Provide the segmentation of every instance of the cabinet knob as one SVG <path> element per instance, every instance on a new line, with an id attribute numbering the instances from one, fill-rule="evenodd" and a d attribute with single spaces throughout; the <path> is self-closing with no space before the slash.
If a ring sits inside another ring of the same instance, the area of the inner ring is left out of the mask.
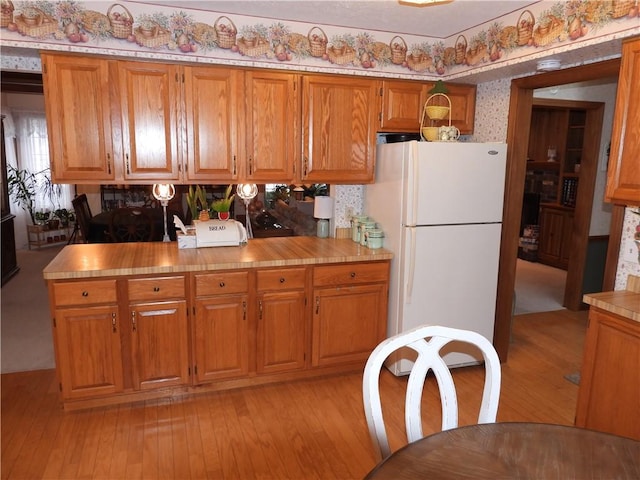
<path id="1" fill-rule="evenodd" d="M 82 294 L 83 297 L 88 297 L 89 293 L 87 291 L 83 291 Z"/>
<path id="2" fill-rule="evenodd" d="M 356 273 L 355 272 L 351 272 L 350 276 L 351 278 L 355 278 L 356 277 Z"/>
<path id="3" fill-rule="evenodd" d="M 221 288 L 225 287 L 225 282 L 221 281 L 219 284 L 219 285 Z"/>
<path id="4" fill-rule="evenodd" d="M 285 282 L 285 278 L 283 277 L 282 276 L 279 280 L 280 283 L 284 283 Z"/>
<path id="5" fill-rule="evenodd" d="M 154 293 L 155 292 L 159 292 L 160 291 L 160 287 L 157 287 L 157 286 L 153 288 Z"/>

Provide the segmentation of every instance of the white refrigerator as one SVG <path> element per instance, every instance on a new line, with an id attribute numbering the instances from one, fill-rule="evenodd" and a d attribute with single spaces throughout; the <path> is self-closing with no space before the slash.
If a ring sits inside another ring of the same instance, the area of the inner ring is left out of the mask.
<path id="1" fill-rule="evenodd" d="M 365 214 L 373 218 L 384 232 L 384 247 L 394 253 L 391 268 L 388 321 L 388 337 L 423 324 L 435 324 L 477 331 L 492 342 L 495 318 L 497 283 L 506 162 L 506 144 L 502 143 L 408 142 L 377 145 L 376 182 L 365 187 Z M 462 353 L 446 353 L 445 362 L 452 367 L 475 364 L 481 361 L 480 354 L 469 347 Z M 387 366 L 396 375 L 408 374 L 412 362 L 404 359 L 390 362 Z"/>

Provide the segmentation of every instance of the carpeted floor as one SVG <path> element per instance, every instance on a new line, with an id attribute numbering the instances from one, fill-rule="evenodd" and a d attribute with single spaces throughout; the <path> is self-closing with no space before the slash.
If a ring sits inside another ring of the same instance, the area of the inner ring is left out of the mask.
<path id="1" fill-rule="evenodd" d="M 55 368 L 50 315 L 46 285 L 42 276 L 42 270 L 62 248 L 57 246 L 36 250 L 18 250 L 17 255 L 20 271 L 1 288 L 1 373 Z"/>
<path id="2" fill-rule="evenodd" d="M 563 309 L 564 292 L 566 280 L 566 271 L 539 263 L 518 259 L 517 264 L 515 288 L 516 296 L 516 301 L 514 314 L 520 314 L 549 311 Z"/>

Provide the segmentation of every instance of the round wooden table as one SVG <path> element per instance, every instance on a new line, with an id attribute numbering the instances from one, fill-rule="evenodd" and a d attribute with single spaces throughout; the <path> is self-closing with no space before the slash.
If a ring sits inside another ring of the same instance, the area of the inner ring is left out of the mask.
<path id="1" fill-rule="evenodd" d="M 494 423 L 488 424 L 467 426 L 434 434 L 407 445 L 385 459 L 368 474 L 367 479 L 392 479 L 396 480 L 421 478 L 438 479 L 501 479 L 508 478 L 531 479 L 640 479 L 640 442 L 630 439 L 575 427 L 532 423 Z"/>

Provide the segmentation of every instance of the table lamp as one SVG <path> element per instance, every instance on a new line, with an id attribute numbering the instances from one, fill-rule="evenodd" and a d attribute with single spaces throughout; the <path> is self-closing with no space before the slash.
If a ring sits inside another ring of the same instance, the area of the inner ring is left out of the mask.
<path id="1" fill-rule="evenodd" d="M 333 198 L 326 196 L 316 196 L 314 202 L 314 217 L 318 219 L 317 224 L 317 237 L 321 238 L 325 238 L 329 236 L 329 220 L 333 215 Z"/>
<path id="2" fill-rule="evenodd" d="M 154 184 L 153 186 L 152 193 L 156 200 L 160 201 L 163 208 L 163 217 L 164 231 L 163 242 L 169 242 L 170 240 L 168 233 L 167 224 L 167 210 L 168 202 L 174 197 L 175 193 L 175 188 L 173 184 Z"/>
<path id="3" fill-rule="evenodd" d="M 238 197 L 244 201 L 245 205 L 245 226 L 247 235 L 247 239 L 253 238 L 252 230 L 249 212 L 249 204 L 253 198 L 255 198 L 258 192 L 257 184 L 238 184 L 237 189 L 237 193 Z"/>

